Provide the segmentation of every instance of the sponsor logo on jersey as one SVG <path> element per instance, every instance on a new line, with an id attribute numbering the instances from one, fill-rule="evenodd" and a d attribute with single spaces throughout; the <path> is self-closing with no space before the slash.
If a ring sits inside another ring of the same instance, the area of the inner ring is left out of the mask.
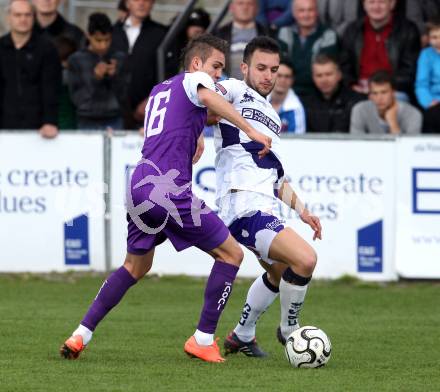
<path id="1" fill-rule="evenodd" d="M 277 135 L 280 133 L 280 126 L 276 123 L 270 118 L 260 111 L 256 109 L 250 108 L 243 108 L 242 111 L 242 116 L 247 119 L 251 119 L 255 121 L 259 122 L 264 125 Z"/>

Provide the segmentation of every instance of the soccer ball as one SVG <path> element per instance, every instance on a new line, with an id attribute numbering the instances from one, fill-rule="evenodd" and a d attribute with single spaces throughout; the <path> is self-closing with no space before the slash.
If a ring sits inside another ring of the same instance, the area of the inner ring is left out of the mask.
<path id="1" fill-rule="evenodd" d="M 327 335 L 319 328 L 312 326 L 305 326 L 296 330 L 290 334 L 286 341 L 285 352 L 287 359 L 292 366 L 304 368 L 316 368 L 324 366 L 330 358 L 331 354 L 331 343 Z"/>

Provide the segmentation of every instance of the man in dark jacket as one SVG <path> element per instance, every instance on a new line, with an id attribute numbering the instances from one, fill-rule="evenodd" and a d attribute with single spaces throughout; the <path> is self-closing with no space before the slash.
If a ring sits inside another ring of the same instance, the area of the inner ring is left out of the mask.
<path id="1" fill-rule="evenodd" d="M 18 0 L 9 4 L 7 12 L 8 20 L 11 31 L 0 39 L 0 77 L 1 127 L 8 129 L 39 129 L 41 135 L 45 137 L 55 137 L 58 132 L 57 124 L 58 108 L 58 101 L 61 83 L 61 65 L 55 48 L 51 42 L 41 35 L 33 33 L 33 8 L 28 0 Z"/>
<path id="2" fill-rule="evenodd" d="M 230 43 L 230 49 L 228 55 L 228 59 L 225 71 L 228 76 L 242 80 L 242 73 L 240 67 L 242 62 L 244 49 L 248 43 L 257 36 L 267 34 L 266 29 L 255 20 L 258 12 L 258 7 L 257 0 L 232 0 L 229 10 L 232 16 L 232 22 L 221 27 L 213 34 Z"/>
<path id="3" fill-rule="evenodd" d="M 366 96 L 353 91 L 347 87 L 342 82 L 342 75 L 336 59 L 325 54 L 318 54 L 313 62 L 312 69 L 313 80 L 315 85 L 315 92 L 303 98 L 303 103 L 306 110 L 306 116 L 307 132 L 331 132 L 348 133 L 350 128 L 350 121 L 351 111 L 354 105 L 360 101 L 368 98 Z"/>
<path id="4" fill-rule="evenodd" d="M 287 26 L 280 29 L 278 37 L 281 45 L 287 57 L 292 63 L 295 70 L 295 91 L 301 98 L 312 92 L 314 87 L 311 72 L 311 65 L 314 58 L 320 53 L 325 53 L 331 55 L 337 56 L 339 51 L 339 44 L 337 35 L 335 31 L 319 22 L 319 18 L 317 4 L 317 0 L 295 0 L 292 4 L 292 14 L 296 22 L 291 26 Z"/>
<path id="5" fill-rule="evenodd" d="M 363 4 L 366 13 L 366 17 L 350 24 L 345 32 L 342 42 L 342 49 L 341 68 L 347 84 L 357 91 L 363 93 L 368 93 L 368 78 L 378 70 L 385 70 L 393 74 L 396 85 L 397 92 L 406 94 L 407 98 L 413 94 L 417 60 L 420 49 L 420 39 L 417 27 L 411 22 L 401 17 L 393 17 L 394 0 L 387 0 L 380 2 L 373 0 L 364 0 Z"/>
<path id="6" fill-rule="evenodd" d="M 84 46 L 86 40 L 83 31 L 75 25 L 66 21 L 58 11 L 58 7 L 60 3 L 60 0 L 32 0 L 36 10 L 36 16 L 35 31 L 41 33 L 45 33 L 49 36 L 53 43 L 57 46 L 57 41 L 60 37 L 67 38 L 75 43 L 76 47 L 78 49 Z"/>
<path id="7" fill-rule="evenodd" d="M 61 0 L 32 0 L 35 8 L 36 21 L 34 27 L 35 32 L 44 35 L 50 39 L 57 49 L 63 69 L 63 74 L 61 92 L 59 104 L 59 116 L 58 121 L 60 129 L 76 129 L 75 109 L 68 93 L 67 80 L 67 61 L 70 54 L 85 47 L 86 43 L 86 39 L 85 35 L 81 29 L 75 25 L 65 20 L 58 10 Z"/>
<path id="8" fill-rule="evenodd" d="M 150 13 L 155 0 L 127 0 L 128 16 L 124 22 L 117 22 L 114 27 L 112 38 L 112 44 L 111 49 L 114 51 L 120 51 L 128 54 L 126 63 L 129 80 L 128 93 L 123 110 L 124 112 L 124 124 L 127 129 L 137 129 L 142 127 L 143 123 L 146 101 L 151 90 L 157 83 L 157 49 L 162 42 L 166 34 L 166 30 L 165 26 L 151 20 Z"/>

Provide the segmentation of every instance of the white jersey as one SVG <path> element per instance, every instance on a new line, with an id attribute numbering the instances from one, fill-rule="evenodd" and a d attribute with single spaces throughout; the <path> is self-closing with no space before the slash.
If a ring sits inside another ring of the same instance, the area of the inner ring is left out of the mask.
<path id="1" fill-rule="evenodd" d="M 250 212 L 260 210 L 267 212 L 271 211 L 275 200 L 276 190 L 279 182 L 284 176 L 279 148 L 280 142 L 281 120 L 269 101 L 245 83 L 234 78 L 216 83 L 216 90 L 258 131 L 272 138 L 272 151 L 263 158 L 259 160 L 258 153 L 262 148 L 261 144 L 254 142 L 244 133 L 226 120 L 222 119 L 214 131 L 216 154 L 216 202 L 219 208 L 219 215 L 227 225 Z"/>

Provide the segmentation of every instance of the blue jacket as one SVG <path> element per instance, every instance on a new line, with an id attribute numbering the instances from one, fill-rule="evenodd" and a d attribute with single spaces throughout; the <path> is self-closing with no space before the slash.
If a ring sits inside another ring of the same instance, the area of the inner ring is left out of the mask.
<path id="1" fill-rule="evenodd" d="M 422 50 L 418 60 L 416 80 L 415 86 L 417 99 L 419 103 L 423 108 L 427 109 L 433 100 L 437 100 L 440 101 L 440 53 L 430 46 Z"/>

